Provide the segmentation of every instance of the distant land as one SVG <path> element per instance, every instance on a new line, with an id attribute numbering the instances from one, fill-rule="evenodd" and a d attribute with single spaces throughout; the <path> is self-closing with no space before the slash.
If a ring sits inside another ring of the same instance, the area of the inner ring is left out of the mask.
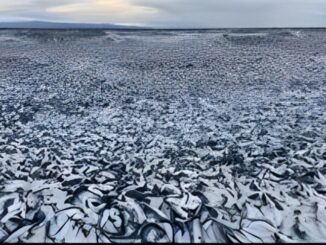
<path id="1" fill-rule="evenodd" d="M 325 29 L 326 27 L 265 27 L 224 27 L 208 28 L 204 27 L 198 28 L 171 27 L 162 27 L 158 28 L 142 26 L 124 25 L 115 24 L 107 23 L 89 23 L 67 22 L 62 22 L 40 21 L 26 21 L 4 22 L 0 22 L 0 29 L 64 29 L 121 29 L 126 30 L 130 29 L 139 30 L 181 30 L 179 31 L 200 30 L 202 31 L 207 30 L 217 30 L 228 29 L 240 31 L 256 30 L 277 29 Z"/>
<path id="2" fill-rule="evenodd" d="M 21 22 L 0 22 L 0 29 L 145 29 L 142 27 L 132 26 L 126 25 L 106 24 L 102 24 L 80 23 L 71 23 L 57 22 L 35 21 L 23 21 Z"/>

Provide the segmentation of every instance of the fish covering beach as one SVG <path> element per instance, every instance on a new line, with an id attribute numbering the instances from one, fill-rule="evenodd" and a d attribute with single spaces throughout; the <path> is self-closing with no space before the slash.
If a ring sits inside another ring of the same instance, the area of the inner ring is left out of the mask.
<path id="1" fill-rule="evenodd" d="M 218 29 L 211 30 L 0 30 L 0 242 L 67 242 L 119 243 L 134 242 L 191 242 L 196 243 L 213 242 L 256 243 L 293 242 L 326 242 L 326 29 Z"/>

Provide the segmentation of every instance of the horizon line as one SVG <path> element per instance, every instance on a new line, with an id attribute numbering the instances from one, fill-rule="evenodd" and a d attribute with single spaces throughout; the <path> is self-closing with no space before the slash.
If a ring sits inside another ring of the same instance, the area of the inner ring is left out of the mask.
<path id="1" fill-rule="evenodd" d="M 103 22 L 99 23 L 89 22 L 64 21 L 36 20 L 19 20 L 15 21 L 0 21 L 0 25 L 11 24 L 17 24 L 40 23 L 47 24 L 78 25 L 88 25 L 99 26 L 96 28 L 87 27 L 85 28 L 78 27 L 74 28 L 64 27 L 60 28 L 50 27 L 46 28 L 46 27 L 3 27 L 0 26 L 0 29 L 116 29 L 128 29 L 128 28 L 132 29 L 153 30 L 153 29 L 158 30 L 207 30 L 230 29 L 326 29 L 326 25 L 324 26 L 264 26 L 260 26 L 254 27 L 256 26 L 240 27 L 207 27 L 174 27 L 170 26 L 163 27 L 143 25 L 135 23 L 136 24 L 130 23 L 115 23 Z M 110 25 L 113 27 L 101 27 L 101 25 Z"/>

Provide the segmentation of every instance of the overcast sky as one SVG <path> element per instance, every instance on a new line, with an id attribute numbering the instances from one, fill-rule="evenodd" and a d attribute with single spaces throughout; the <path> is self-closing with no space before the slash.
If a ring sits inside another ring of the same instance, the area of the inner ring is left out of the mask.
<path id="1" fill-rule="evenodd" d="M 80 22 L 128 24 L 161 27 L 206 27 L 210 28 L 219 27 L 313 27 L 326 26 L 326 0 L 0 0 L 0 21 L 42 20 L 59 21 Z"/>

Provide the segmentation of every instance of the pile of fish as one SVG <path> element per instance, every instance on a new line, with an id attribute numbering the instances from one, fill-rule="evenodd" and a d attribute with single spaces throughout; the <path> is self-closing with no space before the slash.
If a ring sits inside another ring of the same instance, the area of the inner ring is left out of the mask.
<path id="1" fill-rule="evenodd" d="M 120 42 L 109 42 L 101 30 L 100 35 L 65 35 L 65 41 L 38 40 L 40 35 L 23 35 L 17 31 L 1 31 L 0 34 L 11 40 L 1 43 L 0 54 L 0 242 L 95 242 L 99 243 L 152 242 L 191 242 L 195 243 L 226 242 L 326 242 L 326 75 L 322 72 L 326 66 L 325 31 L 308 30 L 294 31 L 257 30 L 256 34 L 234 33 L 230 30 L 226 34 L 221 31 L 152 33 L 145 32 L 117 31 L 111 35 Z"/>

